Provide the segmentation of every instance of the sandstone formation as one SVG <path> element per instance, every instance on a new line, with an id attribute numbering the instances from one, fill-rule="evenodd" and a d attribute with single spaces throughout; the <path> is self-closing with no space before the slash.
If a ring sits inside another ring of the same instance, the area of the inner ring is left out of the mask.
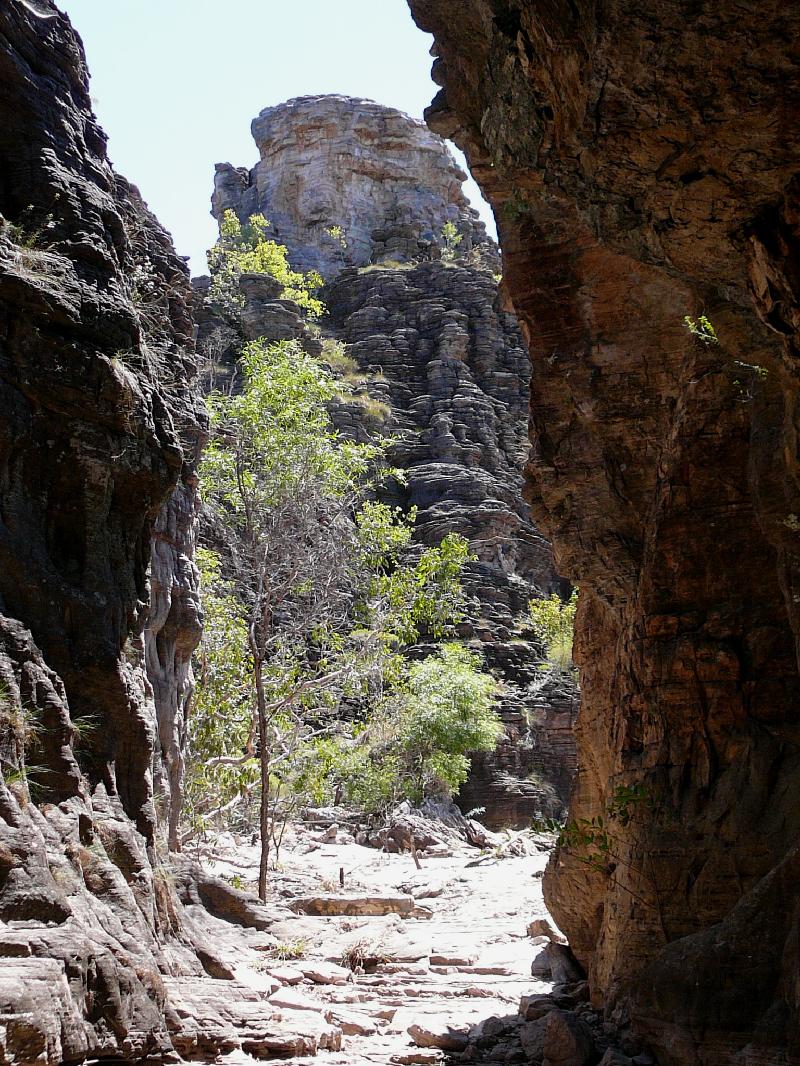
<path id="1" fill-rule="evenodd" d="M 105 139 L 91 112 L 84 55 L 68 21 L 49 3 L 11 0 L 0 9 L 0 400 L 0 763 L 0 1056 L 6 1062 L 53 1062 L 105 1055 L 139 1057 L 170 1052 L 162 974 L 170 966 L 203 973 L 187 927 L 182 927 L 170 886 L 156 862 L 157 833 L 153 778 L 178 785 L 169 750 L 188 685 L 186 661 L 199 632 L 195 574 L 189 558 L 194 510 L 194 464 L 205 416 L 191 388 L 194 364 L 187 270 L 134 188 L 113 172 L 105 155 Z M 155 696 L 145 671 L 145 635 L 157 671 Z M 151 554 L 154 597 L 147 586 Z M 163 770 L 159 736 L 169 769 Z"/>
<path id="2" fill-rule="evenodd" d="M 496 754 L 474 758 L 473 772 L 459 799 L 465 809 L 484 808 L 488 825 L 526 826 L 534 818 L 561 814 L 575 767 L 573 728 L 577 700 L 569 678 L 542 678 L 543 650 L 525 624 L 529 599 L 568 588 L 554 570 L 550 546 L 534 525 L 522 497 L 522 471 L 528 452 L 527 426 L 528 358 L 514 317 L 499 305 L 495 245 L 484 238 L 479 251 L 463 240 L 453 261 L 441 261 L 441 232 L 429 225 L 432 204 L 464 203 L 460 175 L 443 141 L 395 110 L 336 95 L 304 98 L 264 111 L 252 126 L 262 154 L 250 188 L 278 190 L 285 196 L 316 186 L 302 175 L 324 174 L 329 218 L 358 216 L 363 233 L 378 233 L 386 218 L 401 215 L 414 232 L 428 231 L 428 244 L 385 247 L 380 243 L 353 246 L 357 268 L 328 263 L 335 275 L 321 294 L 330 312 L 322 322 L 323 336 L 345 342 L 358 384 L 354 395 L 332 412 L 338 429 L 357 438 L 383 431 L 397 438 L 390 459 L 406 473 L 407 484 L 388 496 L 392 503 L 418 511 L 414 538 L 420 544 L 437 545 L 448 532 L 466 536 L 477 559 L 465 577 L 471 603 L 460 636 L 474 641 L 505 685 L 500 708 L 507 732 Z M 317 356 L 322 350 L 321 339 L 309 331 L 297 306 L 280 297 L 280 285 L 266 275 L 246 274 L 238 281 L 244 303 L 237 325 L 248 339 L 297 338 Z M 307 266 L 317 251 L 320 227 L 307 228 L 309 204 L 301 197 L 292 203 L 292 223 L 274 227 L 295 263 Z M 225 325 L 206 300 L 207 282 L 195 280 L 201 349 L 218 347 Z M 222 201 L 219 166 L 212 203 L 216 215 L 232 201 Z M 260 206 L 246 196 L 235 207 L 243 219 Z M 236 351 L 231 347 L 217 372 L 225 378 Z M 363 186 L 366 158 L 377 183 Z M 421 261 L 381 264 L 387 256 Z M 348 137 L 362 145 L 357 153 Z"/>
<path id="3" fill-rule="evenodd" d="M 505 285 L 531 351 L 532 450 L 527 483 L 535 520 L 552 539 L 559 569 L 582 588 L 576 639 L 582 679 L 578 774 L 570 808 L 576 818 L 611 814 L 608 862 L 590 865 L 580 847 L 557 852 L 546 881 L 548 904 L 589 973 L 593 999 L 620 1016 L 628 1012 L 663 1064 L 786 1063 L 798 1061 L 800 897 L 798 893 L 798 612 L 797 348 L 798 20 L 796 6 L 672 3 L 637 5 L 535 4 L 522 0 L 466 0 L 455 20 L 447 0 L 409 0 L 415 19 L 436 38 L 435 80 L 444 87 L 427 115 L 433 130 L 458 142 L 499 215 Z M 715 332 L 686 328 L 705 314 Z"/>
<path id="4" fill-rule="evenodd" d="M 333 95 L 301 97 L 262 111 L 250 126 L 261 157 L 253 170 L 217 164 L 212 208 L 217 219 L 225 209 L 233 209 L 242 221 L 259 212 L 271 222 L 270 235 L 289 248 L 291 264 L 304 271 L 314 269 L 328 279 L 346 266 L 360 266 L 385 260 L 404 261 L 437 253 L 443 225 L 448 221 L 458 226 L 463 251 L 487 241 L 484 228 L 460 188 L 466 176 L 455 163 L 444 143 L 423 124 L 393 109 L 368 100 Z M 329 232 L 335 226 L 342 230 L 341 238 Z"/>
<path id="5" fill-rule="evenodd" d="M 364 387 L 334 414 L 340 428 L 356 435 L 378 429 L 398 437 L 390 458 L 404 471 L 408 482 L 392 501 L 417 510 L 415 540 L 431 546 L 453 531 L 466 537 L 477 559 L 465 573 L 465 587 L 472 600 L 459 634 L 473 641 L 505 684 L 500 709 L 507 732 L 495 754 L 475 756 L 471 775 L 459 798 L 464 809 L 485 808 L 484 820 L 491 826 L 526 826 L 532 817 L 558 816 L 569 790 L 574 766 L 573 724 L 576 708 L 576 692 L 568 679 L 543 678 L 539 668 L 544 652 L 525 623 L 529 599 L 565 588 L 554 568 L 550 547 L 532 523 L 522 496 L 522 470 L 527 454 L 527 360 L 515 320 L 498 306 L 497 283 L 491 273 L 459 260 L 452 264 L 433 262 L 397 269 L 343 272 L 324 292 L 330 309 L 329 330 L 342 341 L 364 375 Z M 374 402 L 385 405 L 385 422 L 370 416 Z"/>

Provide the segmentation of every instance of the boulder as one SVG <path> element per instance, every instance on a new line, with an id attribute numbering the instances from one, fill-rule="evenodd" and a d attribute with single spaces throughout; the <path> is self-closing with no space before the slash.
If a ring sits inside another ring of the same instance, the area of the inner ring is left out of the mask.
<path id="1" fill-rule="evenodd" d="M 348 895 L 324 894 L 326 895 L 305 896 L 292 900 L 290 907 L 295 913 L 313 916 L 372 916 L 392 914 L 409 915 L 416 907 L 415 901 L 411 895 Z"/>
<path id="2" fill-rule="evenodd" d="M 465 1050 L 469 1042 L 469 1035 L 467 1029 L 461 1030 L 446 1027 L 440 1030 L 431 1028 L 415 1023 L 408 1027 L 408 1032 L 415 1044 L 424 1048 L 435 1048 L 451 1052 L 461 1052 Z"/>
<path id="3" fill-rule="evenodd" d="M 588 1066 L 595 1053 L 594 1041 L 589 1026 L 574 1014 L 560 1010 L 553 1010 L 546 1017 L 543 1047 L 543 1066 Z"/>

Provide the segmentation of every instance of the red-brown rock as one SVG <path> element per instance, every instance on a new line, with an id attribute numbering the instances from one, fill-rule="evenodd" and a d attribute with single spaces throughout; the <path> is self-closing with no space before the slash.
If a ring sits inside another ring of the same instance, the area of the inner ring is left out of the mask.
<path id="1" fill-rule="evenodd" d="M 800 829 L 797 666 L 800 500 L 797 453 L 798 199 L 800 84 L 797 49 L 800 15 L 795 5 L 667 2 L 654 5 L 466 1 L 455 20 L 448 0 L 409 0 L 417 22 L 436 37 L 435 81 L 445 86 L 427 115 L 433 129 L 458 141 L 497 212 L 504 255 L 504 286 L 522 324 L 532 357 L 532 448 L 528 489 L 536 521 L 551 537 L 560 570 L 582 588 L 576 641 L 583 695 L 578 729 L 579 769 L 572 800 L 572 817 L 606 817 L 619 786 L 636 787 L 638 798 L 611 820 L 600 863 L 562 847 L 545 878 L 549 906 L 589 973 L 594 998 L 627 1012 L 668 1064 L 793 1061 L 798 1052 L 798 888 L 786 874 Z M 733 962 L 732 945 L 745 946 L 743 915 L 752 913 L 765 906 L 749 967 Z M 708 315 L 717 337 L 693 335 L 683 319 Z"/>

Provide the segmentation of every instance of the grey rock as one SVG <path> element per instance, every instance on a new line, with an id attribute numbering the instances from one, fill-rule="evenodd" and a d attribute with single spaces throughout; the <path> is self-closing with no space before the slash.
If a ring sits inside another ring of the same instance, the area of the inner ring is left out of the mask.
<path id="1" fill-rule="evenodd" d="M 549 960 L 552 978 L 556 985 L 567 985 L 583 981 L 585 974 L 569 947 L 563 943 L 552 942 L 545 947 L 545 953 Z"/>
<path id="2" fill-rule="evenodd" d="M 519 1039 L 528 1062 L 540 1062 L 544 1054 L 548 1024 L 547 1017 L 541 1019 L 529 1021 L 519 1029 Z"/>
<path id="3" fill-rule="evenodd" d="M 420 122 L 396 110 L 368 100 L 334 95 L 301 97 L 261 111 L 251 127 L 261 158 L 251 171 L 225 164 L 217 164 L 212 202 L 215 218 L 230 208 L 243 220 L 258 212 L 271 222 L 270 236 L 288 247 L 290 260 L 297 270 L 317 270 L 325 277 L 333 277 L 345 267 L 384 261 L 400 261 L 440 255 L 441 233 L 445 221 L 456 224 L 462 236 L 459 253 L 467 252 L 475 245 L 485 245 L 493 256 L 485 230 L 460 189 L 466 175 L 458 168 L 443 141 Z M 345 246 L 328 231 L 337 225 L 343 230 Z"/>

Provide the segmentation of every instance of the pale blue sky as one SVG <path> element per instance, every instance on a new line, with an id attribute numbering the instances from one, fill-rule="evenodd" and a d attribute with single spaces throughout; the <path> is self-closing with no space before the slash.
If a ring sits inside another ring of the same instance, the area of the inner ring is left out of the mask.
<path id="1" fill-rule="evenodd" d="M 97 115 L 109 138 L 109 155 L 116 168 L 139 187 L 148 204 L 173 235 L 179 254 L 190 255 L 193 273 L 205 272 L 205 250 L 215 238 L 215 225 L 208 212 L 215 162 L 251 167 L 258 158 L 249 123 L 261 109 L 294 96 L 334 92 L 370 98 L 419 117 L 437 89 L 430 80 L 430 36 L 415 28 L 405 0 L 57 0 L 83 39 L 92 76 L 91 89 Z M 472 180 L 464 189 L 492 230 L 491 215 Z"/>

